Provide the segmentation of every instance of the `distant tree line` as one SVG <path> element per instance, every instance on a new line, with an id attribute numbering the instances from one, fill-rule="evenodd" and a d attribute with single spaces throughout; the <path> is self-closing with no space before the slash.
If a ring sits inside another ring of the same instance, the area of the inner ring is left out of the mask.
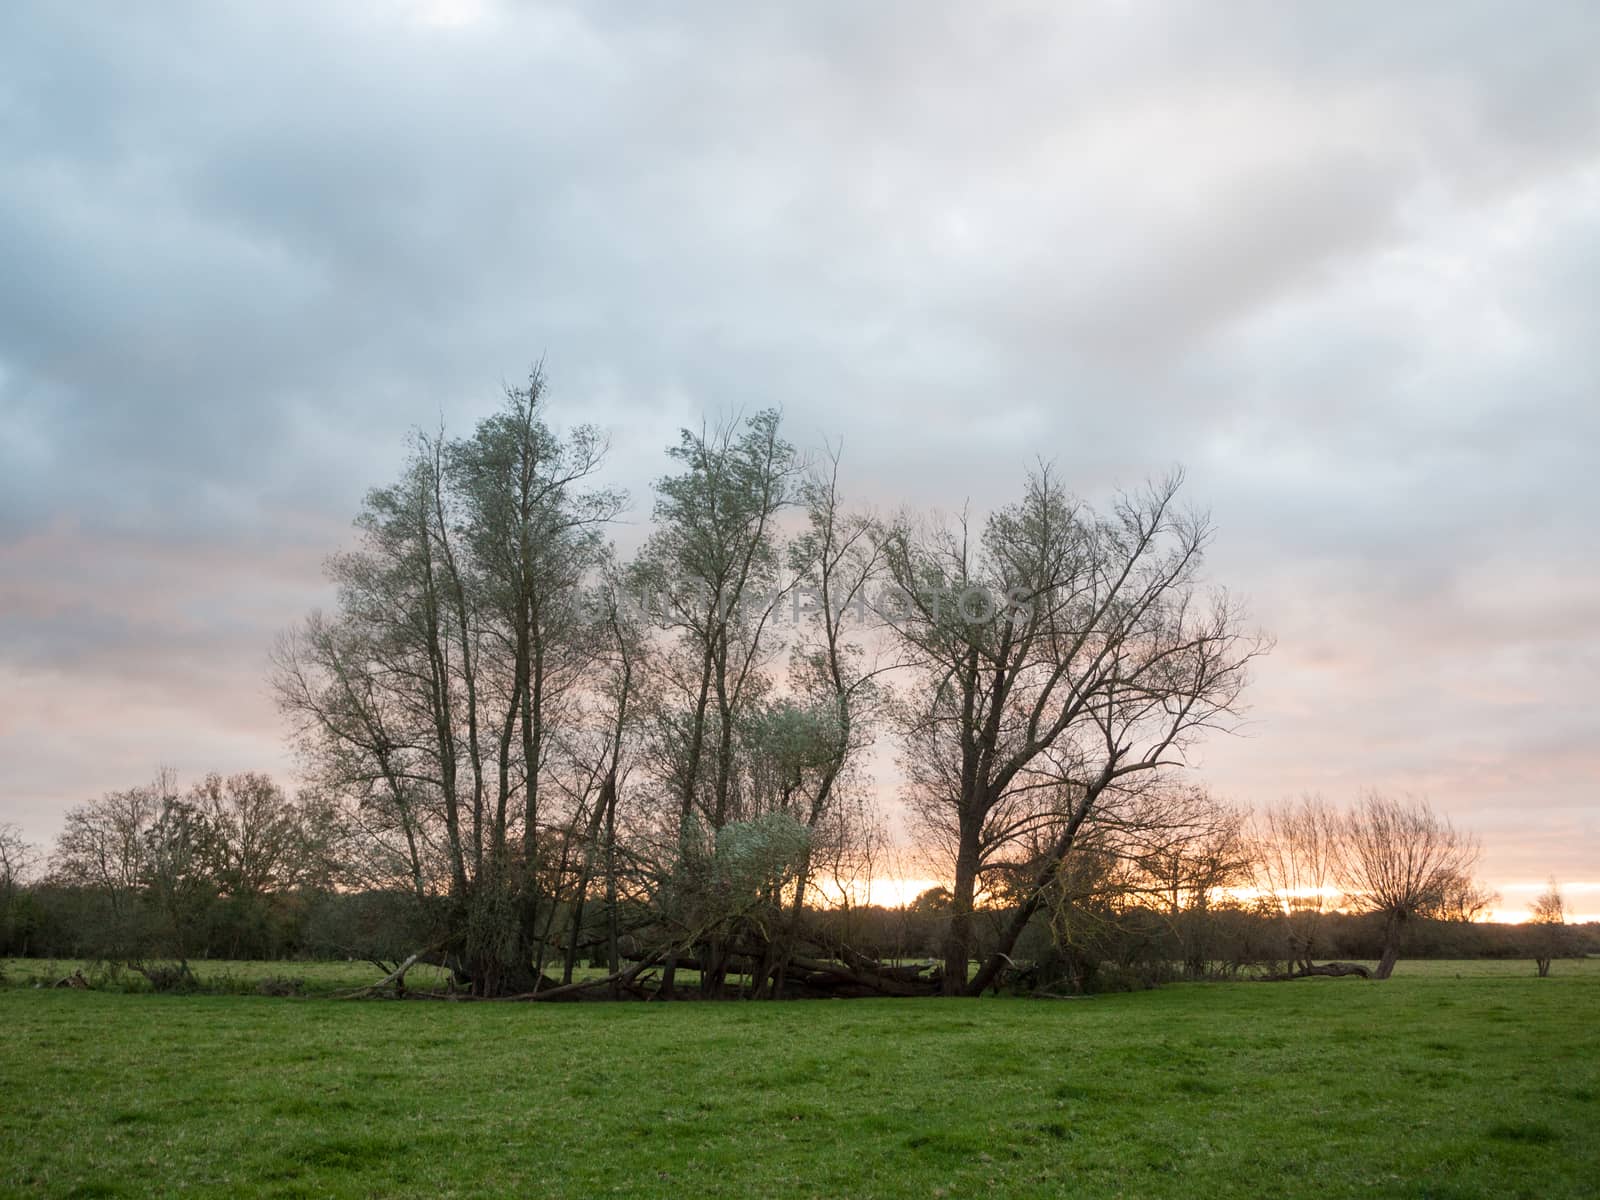
<path id="1" fill-rule="evenodd" d="M 997 986 L 1086 987 L 1107 967 L 1151 976 L 1150 963 L 1197 978 L 1273 961 L 1285 976 L 1336 970 L 1315 960 L 1354 944 L 1331 913 L 1334 888 L 1368 911 L 1383 977 L 1418 924 L 1472 915 L 1474 846 L 1423 806 L 1371 797 L 1346 815 L 1308 803 L 1252 823 L 1182 780 L 1190 747 L 1237 720 L 1250 662 L 1269 648 L 1228 595 L 1201 583 L 1210 522 L 1179 504 L 1179 474 L 1095 508 L 1068 493 L 1047 465 L 1024 476 L 1017 498 L 983 520 L 855 511 L 844 502 L 835 450 L 808 461 L 784 437 L 777 411 L 682 433 L 655 488 L 654 522 L 634 558 L 623 562 L 608 539 L 626 497 L 597 483 L 607 446 L 596 429 L 552 430 L 539 372 L 465 438 L 418 432 L 397 480 L 370 493 L 357 518 L 357 546 L 329 561 L 338 605 L 312 615 L 277 645 L 273 683 L 303 765 L 304 791 L 292 800 L 262 775 L 213 776 L 182 791 L 170 774 L 74 810 L 41 882 L 7 892 L 6 948 L 115 957 L 344 953 L 389 963 L 396 988 L 413 962 L 447 965 L 460 990 L 476 996 L 677 995 L 686 969 L 702 995 L 978 994 Z M 892 914 L 848 904 L 885 856 L 865 756 L 887 740 L 898 747 L 915 839 L 951 888 Z"/>
<path id="2" fill-rule="evenodd" d="M 190 957 L 273 958 L 308 950 L 307 925 L 318 898 L 335 895 L 335 872 L 328 854 L 326 808 L 307 798 L 291 800 L 271 778 L 253 771 L 225 777 L 213 774 L 181 791 L 174 773 L 163 769 L 151 783 L 111 793 L 71 810 L 53 852 L 42 865 L 35 854 L 18 855 L 18 865 L 47 870 L 19 870 L 6 880 L 3 933 L 5 953 L 85 957 L 134 962 L 156 957 L 185 964 Z"/>
<path id="3" fill-rule="evenodd" d="M 327 859 L 326 808 L 291 799 L 264 775 L 209 776 L 183 793 L 166 771 L 149 785 L 110 794 L 73 810 L 53 855 L 41 857 L 10 827 L 0 827 L 0 955 L 105 960 L 143 968 L 175 961 L 161 978 L 184 979 L 190 959 L 364 959 L 380 966 L 402 962 L 431 933 L 426 912 L 404 890 L 342 890 L 337 865 Z M 1242 814 L 1195 796 L 1189 798 L 1213 823 L 1192 826 L 1182 846 L 1170 841 L 1155 855 L 1082 848 L 1070 877 L 1020 940 L 1011 969 L 992 986 L 1026 992 L 1123 990 L 1175 980 L 1244 979 L 1299 972 L 1316 958 L 1380 961 L 1391 943 L 1384 912 L 1331 891 L 1290 895 L 1270 890 L 1282 867 Z M 1411 921 L 1404 938 L 1406 953 L 1417 958 L 1532 958 L 1542 976 L 1557 958 L 1600 952 L 1600 925 L 1566 926 L 1563 899 L 1553 882 L 1520 925 L 1481 920 L 1494 897 L 1473 886 L 1450 888 Z M 809 938 L 816 945 L 853 948 L 859 958 L 892 964 L 933 960 L 943 952 L 953 900 L 949 888 L 935 886 L 902 906 L 837 903 L 804 911 Z M 979 954 L 996 943 L 1015 911 L 998 896 L 975 911 Z M 1328 809 L 1313 800 L 1271 811 L 1254 824 L 1266 833 Z M 650 913 L 629 909 L 620 918 L 629 929 L 649 925 Z M 590 967 L 605 966 L 605 954 L 590 951 L 581 960 Z"/>

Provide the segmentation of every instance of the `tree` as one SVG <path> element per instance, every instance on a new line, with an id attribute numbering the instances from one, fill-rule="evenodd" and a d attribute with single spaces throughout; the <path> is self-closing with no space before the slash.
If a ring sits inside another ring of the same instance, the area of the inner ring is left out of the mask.
<path id="1" fill-rule="evenodd" d="M 143 931 L 141 896 L 149 845 L 146 834 L 159 815 L 163 801 L 177 797 L 175 773 L 163 767 L 152 784 L 107 794 L 69 811 L 50 863 L 51 878 L 64 886 L 84 889 L 102 908 L 102 916 L 94 922 L 93 951 L 109 958 L 125 958 L 139 952 Z"/>
<path id="2" fill-rule="evenodd" d="M 695 432 L 686 429 L 668 453 L 681 469 L 657 483 L 656 525 L 633 567 L 630 579 L 648 618 L 663 638 L 651 686 L 651 764 L 658 788 L 673 801 L 664 814 L 669 827 L 660 833 L 671 861 L 685 861 L 710 847 L 687 844 L 747 816 L 737 784 L 739 736 L 771 686 L 766 667 L 773 651 L 772 627 L 787 589 L 780 578 L 781 556 L 776 527 L 778 515 L 793 503 L 801 466 L 793 446 L 781 437 L 779 413 L 766 409 L 745 420 Z M 670 996 L 675 978 L 674 961 L 668 958 L 662 988 Z"/>
<path id="3" fill-rule="evenodd" d="M 593 642 L 587 627 L 584 590 L 589 575 L 605 558 L 604 529 L 623 506 L 623 496 L 588 484 L 603 462 L 608 443 L 594 427 L 580 426 L 564 440 L 544 420 L 544 389 L 542 370 L 535 367 L 525 388 L 510 391 L 502 411 L 480 424 L 471 438 L 447 450 L 448 481 L 457 497 L 469 562 L 464 572 L 446 539 L 439 541 L 440 559 L 448 596 L 462 593 L 466 579 L 476 584 L 474 609 L 489 620 L 487 649 L 509 655 L 510 687 L 503 712 L 491 725 L 495 729 L 496 793 L 485 892 L 508 891 L 515 896 L 518 967 L 531 966 L 533 981 L 541 978 L 571 848 L 568 814 L 548 812 L 544 801 L 562 731 L 572 728 L 571 695 L 586 669 Z M 479 912 L 485 949 L 502 946 L 510 934 L 480 912 L 502 909 L 498 898 Z M 513 864 L 508 804 L 521 776 L 520 853 Z M 459 738 L 447 735 L 448 716 L 436 715 L 440 762 L 448 760 Z M 484 647 L 461 655 L 463 666 L 471 659 L 483 667 Z M 543 850 L 553 848 L 559 864 L 552 874 Z M 438 669 L 441 678 L 449 671 L 441 651 Z"/>
<path id="4" fill-rule="evenodd" d="M 26 955 L 30 948 L 30 940 L 37 928 L 39 916 L 33 896 L 27 890 L 37 862 L 36 848 L 24 839 L 18 826 L 10 823 L 0 823 L 0 954 Z"/>
<path id="5" fill-rule="evenodd" d="M 315 855 L 316 833 L 308 816 L 268 775 L 248 770 L 225 778 L 213 772 L 191 788 L 187 802 L 207 819 L 216 861 L 213 869 L 218 890 L 226 896 L 253 899 L 292 889 L 316 877 L 318 865 Z"/>
<path id="6" fill-rule="evenodd" d="M 799 466 L 794 448 L 781 438 L 779 413 L 766 409 L 739 426 L 732 422 L 696 433 L 685 429 L 668 454 L 684 469 L 657 482 L 656 526 L 633 567 L 633 581 L 649 619 L 675 643 L 659 659 L 661 694 L 656 706 L 659 768 L 677 799 L 680 823 L 698 812 L 713 832 L 733 817 L 734 757 L 738 718 L 762 696 L 769 682 L 764 671 L 773 641 L 772 628 L 786 589 L 780 582 L 781 555 L 776 528 L 777 516 L 794 502 Z"/>
<path id="7" fill-rule="evenodd" d="M 1206 730 L 1228 727 L 1238 710 L 1248 664 L 1268 643 L 1244 630 L 1241 610 L 1224 594 L 1201 595 L 1198 574 L 1212 530 L 1206 518 L 1178 508 L 1179 474 L 1116 503 L 1106 517 L 1068 496 L 1047 467 L 1030 474 L 1021 500 L 994 513 L 978 532 L 964 518 L 956 525 L 925 528 L 903 519 L 884 531 L 885 558 L 894 587 L 879 610 L 895 630 L 917 680 L 901 721 L 902 762 L 911 806 L 924 836 L 948 853 L 953 867 L 953 909 L 943 958 L 946 993 L 977 995 L 998 972 L 1067 861 L 1080 830 L 1102 802 L 1130 786 L 1132 776 L 1182 766 L 1186 748 Z M 1017 891 L 1015 911 L 971 981 L 967 965 L 976 947 L 973 913 L 983 877 L 1006 865 L 1009 851 L 1042 838 L 1043 852 L 1030 855 L 1030 880 Z"/>
<path id="8" fill-rule="evenodd" d="M 211 772 L 189 790 L 187 800 L 206 820 L 214 860 L 210 869 L 219 902 L 212 927 L 211 945 L 222 947 L 231 958 L 269 952 L 303 907 L 290 898 L 302 893 L 329 891 L 333 885 L 328 839 L 331 814 L 317 796 L 307 794 L 294 801 L 268 775 L 248 770 L 225 777 Z"/>
<path id="9" fill-rule="evenodd" d="M 1256 819 L 1250 854 L 1253 884 L 1284 928 L 1286 956 L 1299 974 L 1313 974 L 1321 951 L 1321 932 L 1325 916 L 1338 906 L 1338 846 L 1342 831 L 1340 816 L 1320 797 L 1306 795 L 1296 801 L 1269 808 Z"/>
<path id="10" fill-rule="evenodd" d="M 767 797 L 761 807 L 793 816 L 807 831 L 805 850 L 796 879 L 782 947 L 770 947 L 760 976 L 773 975 L 776 993 L 799 937 L 804 907 L 819 876 L 831 874 L 835 898 L 848 902 L 847 876 L 870 875 L 871 811 L 856 771 L 860 758 L 869 750 L 887 704 L 887 693 L 878 680 L 889 667 L 869 656 L 863 644 L 870 591 L 881 577 L 884 556 L 868 518 L 845 511 L 838 483 L 839 454 L 836 449 L 801 484 L 799 496 L 807 524 L 789 547 L 789 568 L 798 581 L 793 608 L 795 628 L 787 676 L 788 696 L 765 707 L 754 727 L 751 743 Z"/>
<path id="11" fill-rule="evenodd" d="M 0 823 L 0 902 L 9 902 L 20 888 L 26 883 L 36 860 L 35 848 L 22 837 L 20 827 L 11 823 Z"/>
<path id="12" fill-rule="evenodd" d="M 909 913 L 919 916 L 943 915 L 949 912 L 953 899 L 949 889 L 941 885 L 936 885 L 922 891 L 907 904 L 906 908 Z"/>
<path id="13" fill-rule="evenodd" d="M 1185 974 L 1192 979 L 1203 978 L 1216 960 L 1216 914 L 1228 891 L 1245 883 L 1250 879 L 1250 851 L 1245 832 L 1245 813 L 1213 798 L 1201 789 L 1184 789 L 1176 796 L 1159 796 L 1147 807 L 1156 819 L 1149 826 L 1135 826 L 1131 851 L 1138 868 L 1138 890 L 1163 914 L 1182 958 Z"/>
<path id="14" fill-rule="evenodd" d="M 1436 815 L 1424 799 L 1395 799 L 1370 791 L 1343 818 L 1335 846 L 1340 879 L 1354 909 L 1375 915 L 1382 921 L 1382 952 L 1374 978 L 1388 979 L 1398 959 L 1405 933 L 1414 919 L 1435 914 L 1462 878 L 1470 876 L 1480 854 L 1477 840 L 1456 830 L 1446 818 Z"/>
<path id="15" fill-rule="evenodd" d="M 588 485 L 605 457 L 605 440 L 589 426 L 559 437 L 545 421 L 544 379 L 536 368 L 525 387 L 509 389 L 503 407 L 462 441 L 420 434 L 398 483 L 370 492 L 357 523 L 362 547 L 329 564 L 339 591 L 339 612 L 329 619 L 315 613 L 277 652 L 275 686 L 319 793 L 337 805 L 342 844 L 353 874 L 368 886 L 405 887 L 436 928 L 438 945 L 482 995 L 537 988 L 572 864 L 574 822 L 550 794 L 554 776 L 575 767 L 562 756 L 562 744 L 578 718 L 574 695 L 594 646 L 584 602 L 587 577 L 604 559 L 603 529 L 623 503 L 618 493 Z"/>
<path id="16" fill-rule="evenodd" d="M 178 975 L 186 979 L 190 974 L 188 962 L 200 938 L 207 911 L 217 892 L 213 869 L 218 860 L 218 841 L 211 823 L 203 810 L 169 791 L 160 796 L 154 818 L 142 834 L 139 880 L 143 888 L 143 898 L 153 916 L 149 947 L 178 961 Z"/>
<path id="17" fill-rule="evenodd" d="M 1530 916 L 1527 923 L 1530 927 L 1538 977 L 1544 978 L 1549 975 L 1553 959 L 1567 952 L 1564 898 L 1553 876 L 1549 881 L 1547 890 L 1538 897 L 1530 907 Z"/>
<path id="18" fill-rule="evenodd" d="M 574 739 L 572 758 L 579 768 L 565 785 L 572 796 L 574 812 L 584 826 L 563 966 L 563 985 L 571 985 L 588 912 L 589 890 L 594 879 L 603 873 L 606 961 L 613 977 L 620 972 L 617 814 L 632 761 L 633 745 L 639 722 L 640 692 L 649 662 L 647 642 L 638 616 L 625 601 L 625 584 L 614 563 L 609 564 L 592 598 L 596 647 L 591 663 L 591 686 L 586 694 L 590 709 Z"/>
<path id="19" fill-rule="evenodd" d="M 1441 897 L 1432 915 L 1442 921 L 1464 924 L 1473 923 L 1487 918 L 1501 899 L 1499 894 L 1468 875 L 1460 875 L 1445 880 L 1441 887 Z"/>
<path id="20" fill-rule="evenodd" d="M 955 866 L 942 987 L 977 994 L 1001 969 L 1087 828 L 1114 858 L 1118 880 L 1163 900 L 1193 970 L 1205 969 L 1209 899 L 1236 868 L 1223 826 L 1203 828 L 1166 780 L 1203 732 L 1232 725 L 1250 659 L 1267 648 L 1226 595 L 1200 586 L 1209 522 L 1177 507 L 1178 476 L 1097 512 L 1068 497 L 1047 468 L 1030 475 L 1022 499 L 969 530 L 866 519 L 841 505 L 837 459 L 809 475 L 774 410 L 681 434 L 656 495 L 654 527 L 631 567 L 615 569 L 601 532 L 621 501 L 591 484 L 604 444 L 591 429 L 558 438 L 544 419 L 538 372 L 466 440 L 419 434 L 398 482 L 370 493 L 359 517 L 360 547 L 330 564 L 339 606 L 286 637 L 278 657 L 277 689 L 310 769 L 313 794 L 327 799 L 345 886 L 407 892 L 436 952 L 478 993 L 547 992 L 545 964 L 560 960 L 565 995 L 581 952 L 602 942 L 620 990 L 620 958 L 662 960 L 661 995 L 672 996 L 676 961 L 693 958 L 712 996 L 736 959 L 757 994 L 784 994 L 787 965 L 797 965 L 810 995 L 834 986 L 926 990 L 934 981 L 865 960 L 847 921 L 817 921 L 807 902 L 869 872 L 875 828 L 860 762 L 885 714 L 894 712 L 920 825 Z M 725 828 L 800 828 L 794 870 L 774 871 L 726 912 L 707 902 L 693 871 L 716 860 Z M 976 978 L 967 980 L 980 896 L 1009 897 Z M 904 668 L 915 685 L 897 705 L 880 677 Z M 604 877 L 604 937 L 594 929 L 593 891 Z M 844 962 L 842 971 L 799 953 L 805 942 Z M 641 614 L 623 613 L 623 591 L 643 601 Z M 783 516 L 797 507 L 804 517 L 786 538 Z"/>

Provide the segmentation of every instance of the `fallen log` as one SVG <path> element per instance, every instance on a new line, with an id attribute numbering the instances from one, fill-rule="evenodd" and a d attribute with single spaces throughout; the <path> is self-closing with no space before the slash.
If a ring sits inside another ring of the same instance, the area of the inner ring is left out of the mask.
<path id="1" fill-rule="evenodd" d="M 784 965 L 783 995 L 792 998 L 863 998 L 875 996 L 911 997 L 937 994 L 940 985 L 938 975 L 924 976 L 934 964 L 885 965 L 858 955 L 854 957 L 859 966 L 852 966 L 842 962 L 798 956 L 790 956 Z M 747 974 L 759 968 L 761 958 L 742 948 L 729 956 L 724 965 L 733 972 Z M 678 969 L 705 970 L 698 957 L 680 955 L 675 959 Z M 544 994 L 540 993 L 526 998 L 542 998 Z"/>
<path id="2" fill-rule="evenodd" d="M 411 967 L 415 965 L 424 952 L 418 952 L 411 955 L 385 977 L 376 983 L 339 994 L 338 998 L 371 998 L 392 987 L 396 998 L 404 999 L 405 993 L 404 977 Z"/>
<path id="3" fill-rule="evenodd" d="M 889 964 L 856 951 L 847 946 L 839 946 L 838 958 L 848 966 L 864 974 L 877 975 L 889 978 L 912 979 L 920 978 L 923 973 L 932 969 L 937 965 L 930 961 L 925 961 L 907 964 Z"/>
<path id="4" fill-rule="evenodd" d="M 633 966 L 604 977 L 572 983 L 515 995 L 494 998 L 509 1001 L 546 1001 L 579 999 L 584 991 L 614 984 L 627 989 L 639 975 L 654 964 L 662 956 L 660 951 L 639 960 Z"/>
<path id="5" fill-rule="evenodd" d="M 1347 962 L 1332 962 L 1325 964 L 1305 964 L 1290 972 L 1279 972 L 1259 977 L 1262 982 L 1274 982 L 1313 977 L 1343 977 L 1354 976 L 1366 979 L 1372 979 L 1372 970 L 1361 963 Z"/>
<path id="6" fill-rule="evenodd" d="M 857 997 L 878 995 L 908 997 L 935 994 L 939 989 L 938 976 L 922 977 L 926 966 L 919 965 L 914 968 L 886 968 L 876 971 L 795 956 L 789 960 L 785 976 L 785 991 L 795 988 L 822 994 Z"/>

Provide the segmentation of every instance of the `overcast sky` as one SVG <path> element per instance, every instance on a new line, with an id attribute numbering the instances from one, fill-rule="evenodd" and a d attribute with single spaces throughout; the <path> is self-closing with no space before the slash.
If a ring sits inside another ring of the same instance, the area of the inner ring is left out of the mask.
<path id="1" fill-rule="evenodd" d="M 446 422 L 463 432 L 543 355 L 558 423 L 597 422 L 613 435 L 611 472 L 643 519 L 673 431 L 708 414 L 781 403 L 795 441 L 843 438 L 848 488 L 865 504 L 980 508 L 1014 495 L 1020 468 L 1042 454 L 1089 498 L 1180 463 L 1220 530 L 1209 573 L 1247 600 L 1278 648 L 1256 671 L 1249 736 L 1211 741 L 1200 774 L 1220 794 L 1260 804 L 1312 789 L 1341 802 L 1368 786 L 1421 793 L 1486 841 L 1485 874 L 1516 910 L 1553 871 L 1578 910 L 1600 912 L 1600 338 L 1600 10 L 1592 2 L 1385 4 L 891 4 L 555 6 L 437 3 L 174 5 L 160 21 L 115 4 L 5 4 L 0 22 L 0 816 L 48 842 L 70 804 L 149 778 L 155 768 L 293 771 L 263 676 L 271 638 L 327 597 L 320 561 L 344 545 L 361 492 L 395 473 L 408 427 Z"/>

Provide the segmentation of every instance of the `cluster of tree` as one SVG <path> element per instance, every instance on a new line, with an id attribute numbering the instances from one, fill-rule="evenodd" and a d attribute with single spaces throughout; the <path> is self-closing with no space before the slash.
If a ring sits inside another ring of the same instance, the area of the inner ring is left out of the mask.
<path id="1" fill-rule="evenodd" d="M 1017 947 L 1017 966 L 1001 980 L 1002 986 L 1026 992 L 1086 992 L 1144 987 L 1177 980 L 1242 980 L 1292 978 L 1294 949 L 1280 912 L 1257 900 L 1221 896 L 1201 909 L 1187 910 L 1177 919 L 1157 904 L 1109 898 L 1082 904 L 1068 923 L 1035 922 Z M 1519 924 L 1427 918 L 1412 923 L 1404 943 L 1408 959 L 1531 959 L 1548 974 L 1551 959 L 1600 953 L 1600 925 L 1539 925 L 1530 920 Z M 942 944 L 948 889 L 941 888 L 902 908 L 873 907 L 819 914 L 819 919 L 847 927 L 849 942 L 867 953 L 893 959 L 937 954 Z M 1369 963 L 1380 958 L 1385 943 L 1382 918 L 1366 913 L 1339 910 L 1325 915 L 1320 944 L 1329 958 Z M 1005 912 L 979 909 L 980 945 L 999 931 Z M 1197 939 L 1204 945 L 1204 958 L 1194 955 Z"/>
<path id="2" fill-rule="evenodd" d="M 595 429 L 551 430 L 538 371 L 467 437 L 419 433 L 398 480 L 369 494 L 358 518 L 359 546 L 330 561 L 338 607 L 311 616 L 276 648 L 274 684 L 306 770 L 307 795 L 292 804 L 257 775 L 209 781 L 181 797 L 169 778 L 73 813 L 51 878 L 93 894 L 108 949 L 160 943 L 179 958 L 214 940 L 215 914 L 234 911 L 240 928 L 290 912 L 309 922 L 307 896 L 383 897 L 391 927 L 416 940 L 405 960 L 441 962 L 475 995 L 558 994 L 604 985 L 614 994 L 675 994 L 678 970 L 694 968 L 708 996 L 738 975 L 746 995 L 978 993 L 1012 973 L 1041 936 L 1065 963 L 1095 959 L 1107 914 L 1154 913 L 1190 974 L 1217 962 L 1215 898 L 1252 881 L 1279 900 L 1300 967 L 1313 970 L 1317 944 L 1302 937 L 1303 854 L 1330 853 L 1350 894 L 1385 914 L 1393 946 L 1411 918 L 1434 911 L 1441 879 L 1466 879 L 1470 857 L 1453 834 L 1395 877 L 1381 844 L 1437 831 L 1437 821 L 1375 800 L 1308 851 L 1285 825 L 1253 838 L 1242 816 L 1178 781 L 1190 746 L 1235 719 L 1251 661 L 1268 647 L 1226 595 L 1200 586 L 1209 522 L 1180 505 L 1177 474 L 1097 509 L 1070 495 L 1046 466 L 1029 473 L 1018 498 L 981 521 L 853 512 L 841 496 L 836 452 L 809 463 L 784 437 L 776 411 L 681 435 L 656 490 L 653 527 L 632 561 L 621 561 L 606 536 L 626 500 L 596 482 L 607 447 Z M 863 758 L 880 736 L 896 740 L 914 836 L 952 885 L 940 908 L 938 964 L 907 970 L 851 944 L 849 925 L 823 904 L 872 874 L 880 839 Z M 574 978 L 584 960 L 608 967 L 600 981 Z"/>
<path id="3" fill-rule="evenodd" d="M 13 832 L 0 840 L 16 848 L 17 870 L 5 870 L 5 950 L 9 953 L 55 953 L 132 961 L 154 956 L 174 959 L 184 968 L 193 956 L 272 957 L 298 944 L 310 898 L 331 892 L 333 881 L 326 845 L 327 811 L 310 799 L 291 800 L 277 784 L 263 774 L 210 775 L 183 791 L 171 770 L 162 770 L 150 784 L 108 794 L 70 811 L 44 877 L 23 888 L 24 870 L 34 860 Z"/>
<path id="4" fill-rule="evenodd" d="M 1012 977 L 1031 985 L 1083 991 L 1106 973 L 1124 982 L 1237 977 L 1292 979 L 1316 974 L 1388 978 L 1401 954 L 1435 958 L 1532 957 L 1546 975 L 1552 958 L 1600 950 L 1600 929 L 1565 926 L 1563 901 L 1553 880 L 1523 924 L 1495 924 L 1485 920 L 1499 898 L 1472 878 L 1478 846 L 1422 801 L 1368 794 L 1344 812 L 1311 797 L 1252 816 L 1195 792 L 1157 791 L 1141 803 L 1101 812 L 1082 829 L 1073 855 L 1016 951 Z M 952 901 L 942 887 L 926 894 L 859 944 L 892 947 L 895 954 L 931 951 L 930 933 Z M 979 913 L 981 945 L 995 945 L 1021 908 L 1001 890 Z"/>
<path id="5" fill-rule="evenodd" d="M 175 955 L 181 979 L 187 958 L 360 958 L 382 964 L 401 962 L 432 934 L 428 914 L 406 890 L 349 890 L 334 886 L 340 867 L 329 859 L 325 808 L 293 801 L 262 775 L 210 776 L 180 797 L 168 772 L 150 786 L 109 794 L 74 811 L 44 875 L 34 870 L 40 861 L 12 827 L 0 827 L 0 955 L 109 959 L 138 964 Z M 1087 831 L 1056 892 L 1013 949 L 1008 970 L 993 986 L 1075 992 L 1146 986 L 1177 978 L 1295 977 L 1321 957 L 1372 961 L 1392 950 L 1393 929 L 1385 907 L 1286 877 L 1280 842 L 1287 829 L 1334 829 L 1356 818 L 1311 800 L 1269 811 L 1258 820 L 1192 792 L 1173 811 L 1187 814 L 1187 823 Z M 1455 879 L 1409 917 L 1403 933 L 1407 955 L 1426 958 L 1526 958 L 1544 975 L 1555 958 L 1600 952 L 1600 926 L 1565 925 L 1564 902 L 1554 881 L 1521 925 L 1481 920 L 1494 898 L 1466 880 Z M 949 888 L 937 886 L 898 908 L 841 902 L 803 912 L 810 945 L 854 948 L 857 964 L 931 961 L 943 953 L 954 898 Z M 996 895 L 974 912 L 978 955 L 992 954 L 1017 910 Z M 651 924 L 648 910 L 624 909 L 620 923 L 630 931 Z M 817 963 L 801 958 L 806 967 L 790 994 L 807 994 L 804 980 L 818 975 Z M 834 963 L 826 991 L 853 984 Z"/>
<path id="6" fill-rule="evenodd" d="M 1458 830 L 1421 800 L 1401 800 L 1370 792 L 1344 812 L 1313 796 L 1266 811 L 1255 836 L 1253 883 L 1272 911 L 1281 914 L 1292 975 L 1348 973 L 1340 964 L 1318 966 L 1315 960 L 1325 954 L 1322 934 L 1326 915 L 1342 908 L 1374 917 L 1382 933 L 1375 978 L 1390 977 L 1410 928 L 1421 919 L 1470 922 L 1487 913 L 1497 898 L 1472 879 L 1480 851 L 1475 838 Z"/>
<path id="7" fill-rule="evenodd" d="M 759 994 L 783 994 L 794 962 L 822 957 L 901 992 L 913 984 L 818 941 L 807 898 L 869 869 L 876 834 L 860 760 L 880 732 L 898 735 L 918 836 L 947 857 L 953 895 L 936 989 L 976 995 L 1004 969 L 1024 929 L 1046 908 L 1084 833 L 1154 809 L 1173 791 L 1148 785 L 1180 763 L 1193 738 L 1232 719 L 1251 659 L 1266 647 L 1224 595 L 1204 593 L 1197 582 L 1210 526 L 1178 505 L 1176 475 L 1098 512 L 1069 495 L 1046 467 L 1030 474 L 1019 498 L 982 522 L 872 517 L 843 505 L 834 454 L 810 465 L 783 437 L 777 412 L 682 434 L 656 492 L 653 529 L 632 562 L 619 562 L 604 536 L 624 499 L 594 483 L 605 445 L 592 428 L 557 436 L 544 420 L 543 380 L 537 374 L 467 438 L 421 435 L 399 482 L 371 493 L 360 517 L 361 548 L 334 561 L 338 612 L 313 617 L 279 648 L 276 684 L 318 794 L 328 798 L 345 886 L 408 890 L 434 920 L 429 947 L 482 995 L 532 992 L 570 981 L 575 960 L 601 947 L 618 985 L 658 967 L 662 994 L 673 994 L 677 968 L 692 963 L 713 995 L 731 971 L 756 978 Z M 1004 885 L 1012 920 L 973 973 L 978 899 Z"/>

